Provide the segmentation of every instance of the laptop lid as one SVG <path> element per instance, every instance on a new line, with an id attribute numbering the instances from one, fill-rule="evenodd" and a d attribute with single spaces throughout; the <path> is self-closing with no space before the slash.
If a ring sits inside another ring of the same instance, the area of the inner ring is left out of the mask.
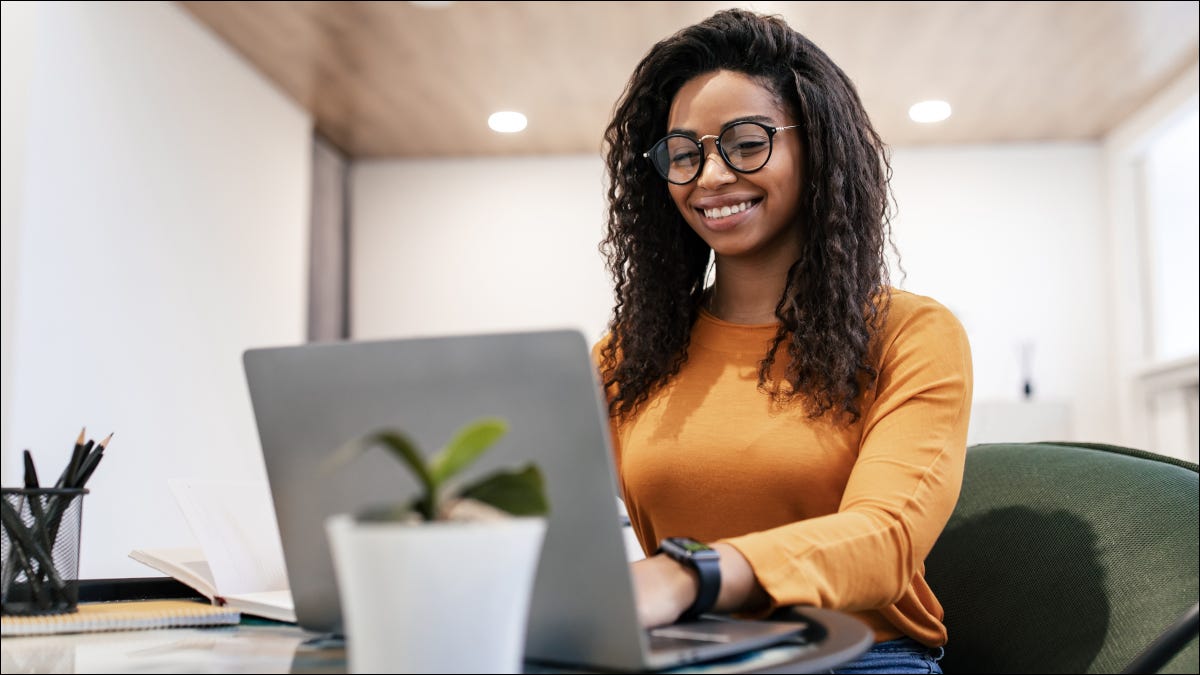
<path id="1" fill-rule="evenodd" d="M 319 344 L 247 350 L 244 365 L 260 437 L 299 626 L 316 632 L 343 632 L 333 565 L 323 525 L 329 514 L 355 512 L 369 505 L 406 500 L 417 492 L 417 484 L 403 467 L 382 451 L 372 451 L 332 473 L 320 465 L 346 441 L 384 427 L 401 428 L 427 453 L 437 450 L 466 422 L 488 415 L 506 418 L 510 431 L 465 474 L 470 477 L 534 460 L 544 473 L 550 513 L 530 605 L 526 659 L 634 670 L 670 666 L 674 657 L 650 657 L 647 634 L 639 626 L 619 518 L 607 415 L 586 340 L 578 331 L 566 330 Z M 709 639 L 698 644 L 736 652 L 737 646 Z M 685 648 L 679 663 L 704 657 L 693 648 Z"/>

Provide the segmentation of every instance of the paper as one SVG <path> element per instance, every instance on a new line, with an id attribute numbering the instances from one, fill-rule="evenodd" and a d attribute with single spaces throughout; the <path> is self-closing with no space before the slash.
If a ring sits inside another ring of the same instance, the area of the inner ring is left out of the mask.
<path id="1" fill-rule="evenodd" d="M 136 549 L 129 556 L 188 585 L 215 602 L 224 603 L 245 613 L 281 621 L 296 622 L 276 521 L 267 484 L 263 481 L 202 481 L 172 480 L 168 483 L 200 547 Z"/>
<path id="2" fill-rule="evenodd" d="M 285 590 L 289 588 L 284 559 L 268 485 L 263 481 L 198 481 L 170 480 L 169 484 L 208 562 L 217 589 L 224 595 Z"/>

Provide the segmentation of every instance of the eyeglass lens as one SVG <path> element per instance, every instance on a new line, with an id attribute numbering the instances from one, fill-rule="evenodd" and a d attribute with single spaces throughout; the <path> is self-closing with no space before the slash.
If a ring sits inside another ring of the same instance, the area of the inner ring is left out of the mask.
<path id="1" fill-rule="evenodd" d="M 730 126 L 722 132 L 717 141 L 718 150 L 727 163 L 736 170 L 742 172 L 753 172 L 763 167 L 771 155 L 772 135 L 765 126 L 752 122 L 742 122 Z M 703 144 L 690 136 L 671 135 L 658 142 L 648 155 L 659 173 L 671 182 L 679 184 L 690 182 L 698 175 L 704 158 Z"/>

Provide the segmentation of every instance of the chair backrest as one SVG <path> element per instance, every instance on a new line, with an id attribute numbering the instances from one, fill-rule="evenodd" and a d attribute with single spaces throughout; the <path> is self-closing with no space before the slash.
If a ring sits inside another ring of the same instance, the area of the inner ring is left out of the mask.
<path id="1" fill-rule="evenodd" d="M 949 640 L 942 665 L 946 673 L 1086 673 L 1119 672 L 1198 601 L 1198 489 L 1197 465 L 1145 452 L 1105 445 L 1074 443 L 978 444 L 967 449 L 963 488 L 953 515 L 926 562 L 926 577 L 944 608 Z M 1195 635 L 1159 672 L 1196 674 L 1199 649 Z"/>

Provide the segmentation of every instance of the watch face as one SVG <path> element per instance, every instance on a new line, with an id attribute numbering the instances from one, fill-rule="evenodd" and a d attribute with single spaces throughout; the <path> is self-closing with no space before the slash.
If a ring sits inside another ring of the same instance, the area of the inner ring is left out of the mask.
<path id="1" fill-rule="evenodd" d="M 702 559 L 717 556 L 717 552 L 706 544 L 687 537 L 674 537 L 663 540 L 663 547 L 673 549 L 675 553 L 683 556 Z"/>

